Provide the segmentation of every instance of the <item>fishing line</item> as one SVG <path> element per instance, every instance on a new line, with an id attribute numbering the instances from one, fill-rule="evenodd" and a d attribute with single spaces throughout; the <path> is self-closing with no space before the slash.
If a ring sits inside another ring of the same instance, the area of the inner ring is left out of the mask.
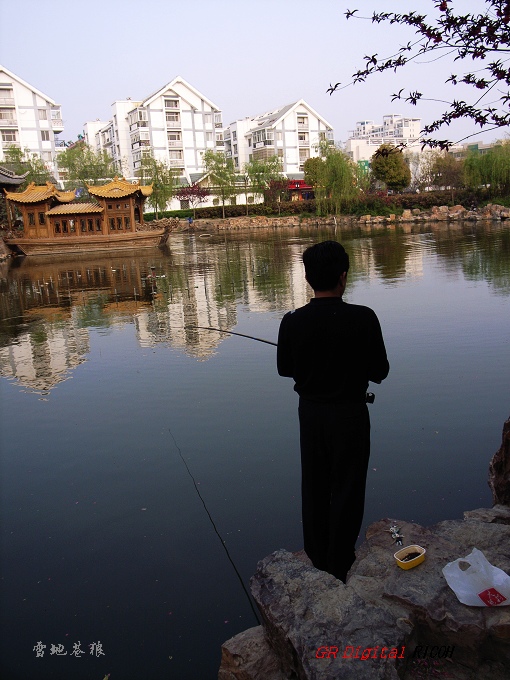
<path id="1" fill-rule="evenodd" d="M 211 327 L 207 327 L 195 325 L 188 325 L 184 328 L 190 328 L 210 330 L 222 333 L 243 337 L 264 343 L 275 346 L 277 346 L 277 343 L 271 341 L 256 337 L 240 333 L 222 329 Z"/>
<path id="2" fill-rule="evenodd" d="M 189 475 L 193 483 L 198 496 L 200 499 L 209 519 L 216 534 L 217 535 L 226 554 L 248 599 L 252 611 L 258 624 L 260 625 L 260 621 L 256 611 L 253 605 L 251 597 L 235 564 L 229 552 L 224 540 L 220 534 L 210 513 L 202 496 L 192 473 L 182 454 L 182 452 L 173 434 L 169 428 L 168 430 L 181 459 L 184 464 Z"/>

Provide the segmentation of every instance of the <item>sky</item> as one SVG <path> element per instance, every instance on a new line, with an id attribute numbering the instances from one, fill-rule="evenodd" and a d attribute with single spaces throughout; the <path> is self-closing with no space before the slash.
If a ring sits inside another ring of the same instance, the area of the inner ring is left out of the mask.
<path id="1" fill-rule="evenodd" d="M 444 110 L 439 102 L 423 102 L 417 106 L 391 101 L 391 95 L 402 88 L 418 89 L 429 97 L 448 99 L 466 97 L 470 92 L 444 83 L 451 71 L 446 59 L 418 63 L 395 73 L 376 74 L 363 84 L 352 85 L 332 95 L 326 93 L 330 83 L 350 84 L 352 74 L 364 65 L 364 54 L 389 56 L 414 36 L 411 29 L 359 19 L 346 21 L 345 10 L 358 8 L 361 16 L 370 17 L 373 11 L 402 11 L 410 7 L 407 0 L 186 0 L 15 0 L 0 0 L 0 64 L 61 105 L 65 129 L 60 138 L 75 141 L 86 121 L 111 119 L 111 104 L 116 100 L 142 100 L 159 90 L 179 74 L 222 110 L 224 126 L 238 119 L 263 113 L 304 98 L 334 129 L 335 142 L 344 142 L 358 120 L 382 121 L 382 115 L 394 113 L 421 118 L 424 125 Z M 478 131 L 468 120 L 438 135 L 455 141 Z M 452 0 L 462 12 L 483 11 L 485 0 Z M 434 0 L 413 0 L 412 9 L 434 15 Z M 475 134 L 469 141 L 492 141 L 505 135 L 500 131 Z"/>

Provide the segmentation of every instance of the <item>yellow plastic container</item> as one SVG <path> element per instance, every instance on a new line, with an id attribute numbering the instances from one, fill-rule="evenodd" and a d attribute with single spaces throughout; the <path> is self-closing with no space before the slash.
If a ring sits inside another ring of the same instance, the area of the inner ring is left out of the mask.
<path id="1" fill-rule="evenodd" d="M 395 560 L 399 567 L 405 570 L 411 569 L 424 561 L 426 551 L 423 547 L 416 545 L 411 545 L 397 551 L 394 555 Z M 405 557 L 413 553 L 419 553 L 419 555 L 409 560 L 405 561 Z"/>

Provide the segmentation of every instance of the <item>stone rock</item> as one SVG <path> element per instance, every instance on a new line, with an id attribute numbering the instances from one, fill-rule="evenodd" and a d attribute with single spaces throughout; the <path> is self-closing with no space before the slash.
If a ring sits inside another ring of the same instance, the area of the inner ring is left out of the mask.
<path id="1" fill-rule="evenodd" d="M 505 506 L 467 511 L 464 520 L 448 520 L 427 528 L 407 522 L 397 522 L 404 537 L 404 545 L 418 544 L 427 549 L 425 561 L 414 569 L 402 570 L 396 565 L 393 555 L 396 550 L 388 530 L 394 520 L 384 519 L 370 526 L 345 585 L 330 575 L 314 568 L 303 554 L 293 554 L 280 550 L 262 560 L 252 581 L 252 593 L 260 611 L 267 641 L 274 656 L 270 655 L 259 635 L 259 644 L 264 658 L 278 658 L 282 674 L 274 679 L 294 678 L 301 680 L 387 680 L 400 678 L 411 680 L 422 676 L 425 661 L 430 671 L 460 680 L 480 680 L 488 676 L 493 680 L 507 680 L 510 676 L 510 607 L 468 607 L 460 603 L 444 578 L 441 570 L 447 563 L 470 553 L 473 547 L 479 548 L 493 565 L 510 573 L 510 513 Z M 274 676 L 261 674 L 243 675 L 240 663 L 234 675 L 221 675 L 228 667 L 221 662 L 220 680 L 265 680 Z M 238 651 L 229 654 L 237 660 L 247 658 L 251 669 L 258 667 L 250 651 L 242 652 L 242 640 L 237 637 L 225 644 Z M 451 658 L 422 660 L 419 654 L 427 645 L 434 649 L 449 649 Z M 382 647 L 396 648 L 402 658 L 391 659 L 377 658 Z M 370 659 L 354 658 L 358 647 L 358 656 L 370 648 Z"/>
<path id="2" fill-rule="evenodd" d="M 510 418 L 504 423 L 502 437 L 502 443 L 500 449 L 496 452 L 489 465 L 489 485 L 492 491 L 494 505 L 498 504 L 506 506 L 510 506 Z"/>
<path id="3" fill-rule="evenodd" d="M 408 209 L 404 209 L 402 214 L 401 219 L 403 221 L 409 221 L 413 220 L 413 216 L 412 211 Z"/>
<path id="4" fill-rule="evenodd" d="M 222 652 L 221 663 L 218 680 L 255 680 L 260 677 L 266 680 L 285 680 L 286 677 L 281 667 L 280 661 L 268 643 L 262 626 L 257 626 L 241 633 L 222 644 Z"/>

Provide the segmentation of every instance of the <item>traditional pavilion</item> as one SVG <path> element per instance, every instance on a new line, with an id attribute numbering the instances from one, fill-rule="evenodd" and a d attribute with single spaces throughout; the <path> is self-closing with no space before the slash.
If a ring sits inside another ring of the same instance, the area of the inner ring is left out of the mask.
<path id="1" fill-rule="evenodd" d="M 88 235 L 114 236 L 118 234 L 128 234 L 136 231 L 136 224 L 143 224 L 143 208 L 145 200 L 152 192 L 152 186 L 142 186 L 137 182 L 133 184 L 123 179 L 116 178 L 104 186 L 87 186 L 88 193 L 96 201 L 84 203 L 76 202 L 76 191 L 60 191 L 52 184 L 48 182 L 45 186 L 36 186 L 33 182 L 22 192 L 10 192 L 4 189 L 7 205 L 8 225 L 11 230 L 19 213 L 23 223 L 23 238 L 36 239 L 84 237 Z"/>

